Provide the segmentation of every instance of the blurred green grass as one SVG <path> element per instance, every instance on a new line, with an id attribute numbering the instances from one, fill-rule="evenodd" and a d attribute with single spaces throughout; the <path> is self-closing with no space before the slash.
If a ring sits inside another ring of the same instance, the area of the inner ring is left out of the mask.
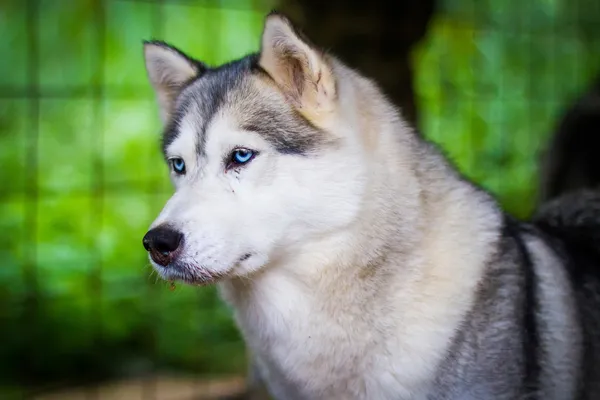
<path id="1" fill-rule="evenodd" d="M 257 49 L 266 7 L 249 1 L 188 3 L 111 0 L 102 1 L 106 11 L 105 38 L 98 40 L 98 1 L 41 0 L 34 20 L 38 32 L 29 30 L 27 1 L 4 0 L 0 6 L 0 86 L 5 92 L 0 101 L 0 299 L 0 380 L 12 385 L 24 377 L 45 381 L 75 380 L 157 369 L 183 370 L 206 374 L 242 371 L 245 365 L 243 346 L 228 311 L 217 298 L 214 288 L 199 289 L 180 286 L 173 293 L 151 273 L 140 239 L 172 191 L 158 146 L 160 129 L 157 110 L 143 66 L 141 40 L 158 38 L 172 43 L 209 64 L 217 64 Z M 496 1 L 444 0 L 425 41 L 413 51 L 421 130 L 444 149 L 466 175 L 497 195 L 503 205 L 516 216 L 528 216 L 535 204 L 538 157 L 560 111 L 587 83 L 600 65 L 600 40 L 587 13 L 575 13 L 567 0 Z M 36 42 L 40 53 L 32 59 L 31 42 Z M 600 7 L 590 0 L 578 0 L 581 6 Z"/>

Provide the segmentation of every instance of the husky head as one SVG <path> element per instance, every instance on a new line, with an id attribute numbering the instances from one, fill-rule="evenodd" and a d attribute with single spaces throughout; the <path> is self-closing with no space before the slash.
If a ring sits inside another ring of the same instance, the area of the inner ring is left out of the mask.
<path id="1" fill-rule="evenodd" d="M 266 18 L 259 53 L 213 68 L 162 42 L 146 42 L 144 48 L 147 73 L 157 97 L 164 128 L 162 143 L 165 158 L 176 190 L 143 239 L 152 263 L 163 278 L 197 284 L 211 283 L 218 279 L 247 276 L 267 267 L 276 267 L 279 260 L 297 255 L 306 243 L 315 242 L 346 228 L 356 220 L 361 205 L 367 172 L 359 158 L 364 157 L 355 117 L 360 111 L 344 105 L 344 89 L 340 84 L 339 74 L 354 74 L 336 60 L 316 48 L 294 28 L 284 16 L 273 12 Z"/>

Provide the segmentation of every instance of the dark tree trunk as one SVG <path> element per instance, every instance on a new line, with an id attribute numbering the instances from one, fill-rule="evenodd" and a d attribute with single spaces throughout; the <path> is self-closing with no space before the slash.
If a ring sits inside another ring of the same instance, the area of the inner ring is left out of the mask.
<path id="1" fill-rule="evenodd" d="M 401 108 L 404 115 L 409 121 L 416 123 L 417 117 L 413 86 L 413 75 L 410 60 L 410 50 L 425 34 L 429 21 L 434 11 L 435 0 L 279 0 L 278 9 L 291 17 L 315 43 L 331 51 L 347 64 L 376 81 L 392 101 Z"/>

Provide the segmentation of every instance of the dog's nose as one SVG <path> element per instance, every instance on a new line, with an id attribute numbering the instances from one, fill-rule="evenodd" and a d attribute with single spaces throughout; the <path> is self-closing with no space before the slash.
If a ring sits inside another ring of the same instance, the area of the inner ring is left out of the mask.
<path id="1" fill-rule="evenodd" d="M 143 239 L 144 248 L 149 252 L 153 261 L 162 266 L 166 266 L 173 260 L 175 252 L 179 248 L 183 235 L 179 232 L 172 229 L 172 228 L 159 226 L 147 232 Z"/>

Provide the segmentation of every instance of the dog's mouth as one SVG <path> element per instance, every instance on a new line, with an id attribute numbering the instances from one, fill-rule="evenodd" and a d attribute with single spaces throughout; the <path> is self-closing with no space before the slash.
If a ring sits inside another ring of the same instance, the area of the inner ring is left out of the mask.
<path id="1" fill-rule="evenodd" d="M 246 253 L 235 262 L 232 267 L 224 269 L 223 272 L 215 272 L 203 267 L 186 263 L 174 262 L 164 267 L 153 262 L 155 268 L 160 276 L 165 280 L 171 282 L 172 288 L 175 282 L 180 282 L 188 285 L 199 286 L 209 286 L 214 284 L 233 275 L 232 273 L 238 265 L 252 257 L 252 253 Z"/>
<path id="2" fill-rule="evenodd" d="M 155 267 L 160 276 L 165 280 L 171 282 L 178 282 L 190 285 L 199 286 L 208 286 L 216 283 L 225 277 L 225 274 L 219 273 L 210 273 L 207 269 L 185 264 L 174 263 L 163 267 L 159 265 Z"/>

